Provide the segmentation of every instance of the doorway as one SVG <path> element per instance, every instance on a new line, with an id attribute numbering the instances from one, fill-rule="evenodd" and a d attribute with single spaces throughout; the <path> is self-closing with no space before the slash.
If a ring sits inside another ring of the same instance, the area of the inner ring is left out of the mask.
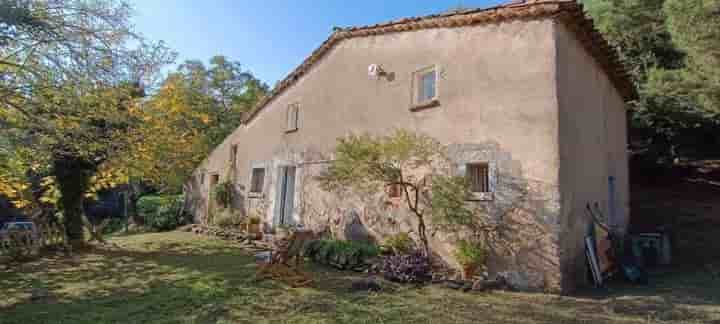
<path id="1" fill-rule="evenodd" d="M 296 167 L 294 166 L 282 166 L 278 168 L 278 180 L 274 214 L 273 221 L 273 226 L 284 225 L 289 225 L 293 224 L 294 194 Z"/>

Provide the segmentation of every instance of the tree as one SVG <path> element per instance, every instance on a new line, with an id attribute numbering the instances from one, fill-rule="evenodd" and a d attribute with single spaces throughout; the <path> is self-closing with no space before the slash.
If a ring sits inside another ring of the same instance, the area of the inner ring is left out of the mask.
<path id="1" fill-rule="evenodd" d="M 163 191 L 179 192 L 182 185 L 192 171 L 209 153 L 216 146 L 240 125 L 244 114 L 252 108 L 259 99 L 267 93 L 268 87 L 258 80 L 249 72 L 242 69 L 239 63 L 233 62 L 221 55 L 211 58 L 209 69 L 203 63 L 196 61 L 185 62 L 165 79 L 161 87 L 143 107 L 143 121 L 136 133 L 136 145 L 129 156 L 133 169 L 133 174 L 151 183 Z"/>
<path id="2" fill-rule="evenodd" d="M 690 71 L 686 77 L 689 81 L 693 93 L 699 100 L 700 104 L 706 107 L 714 113 L 720 112 L 720 0 L 696 0 L 692 1 L 672 0 L 666 0 L 664 7 L 664 12 L 667 17 L 667 24 L 674 43 L 687 53 L 687 64 Z"/>
<path id="3" fill-rule="evenodd" d="M 397 130 L 389 136 L 351 135 L 339 139 L 335 157 L 326 173 L 319 178 L 327 190 L 340 190 L 345 186 L 362 193 L 370 195 L 386 191 L 382 188 L 397 186 L 400 190 L 407 208 L 417 219 L 417 232 L 424 252 L 427 257 L 431 256 L 427 235 L 427 216 L 433 213 L 450 213 L 452 217 L 461 217 L 455 215 L 470 212 L 464 208 L 464 204 L 453 204 L 440 199 L 450 190 L 458 196 L 448 195 L 455 199 L 463 199 L 462 193 L 455 192 L 467 188 L 463 182 L 445 180 L 447 183 L 460 186 L 444 186 L 445 190 L 431 191 L 428 176 L 432 177 L 432 182 L 440 184 L 440 179 L 446 179 L 446 175 L 436 168 L 445 160 L 442 146 L 435 140 L 427 136 L 403 130 Z M 442 193 L 434 197 L 433 192 Z"/>
<path id="4" fill-rule="evenodd" d="M 645 152 L 645 156 L 658 161 L 672 161 L 677 157 L 694 155 L 700 157 L 716 152 L 720 143 L 717 100 L 718 92 L 717 80 L 720 70 L 707 67 L 713 66 L 706 61 L 702 64 L 693 63 L 712 57 L 713 51 L 718 52 L 717 35 L 713 26 L 717 25 L 717 1 L 695 0 L 691 1 L 671 0 L 584 0 L 590 15 L 595 19 L 597 27 L 616 49 L 622 61 L 629 70 L 639 96 L 638 100 L 631 103 L 632 110 L 630 116 L 632 141 L 636 152 Z"/>
<path id="5" fill-rule="evenodd" d="M 0 39 L 4 45 L 0 50 L 0 69 L 4 72 L 0 82 L 0 116 L 4 124 L 3 132 L 13 137 L 9 144 L 17 149 L 22 146 L 32 148 L 25 165 L 40 166 L 51 174 L 60 194 L 59 204 L 62 209 L 68 237 L 73 245 L 83 244 L 82 201 L 98 171 L 105 164 L 126 152 L 130 143 L 127 136 L 133 125 L 138 123 L 139 99 L 144 96 L 144 89 L 163 65 L 173 61 L 174 55 L 162 43 L 148 44 L 131 33 L 129 20 L 130 8 L 125 2 L 56 0 L 58 1 L 17 1 L 3 2 L 2 18 L 5 22 L 0 29 Z M 131 41 L 141 44 L 134 49 L 128 47 Z"/>

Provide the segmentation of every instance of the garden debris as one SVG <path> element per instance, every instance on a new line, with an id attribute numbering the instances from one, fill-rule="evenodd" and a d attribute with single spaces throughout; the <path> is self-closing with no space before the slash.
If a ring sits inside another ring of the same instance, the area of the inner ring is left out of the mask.
<path id="1" fill-rule="evenodd" d="M 258 264 L 257 277 L 259 279 L 271 279 L 280 281 L 294 288 L 299 287 L 308 287 L 313 281 L 308 274 L 295 267 L 293 267 L 280 263 Z"/>
<path id="2" fill-rule="evenodd" d="M 308 286 L 312 281 L 309 275 L 299 269 L 300 265 L 303 260 L 303 254 L 306 244 L 314 239 L 316 235 L 312 231 L 302 230 L 296 230 L 285 236 L 281 235 L 276 236 L 272 243 L 273 248 L 270 252 L 269 263 L 259 263 L 257 274 L 258 279 L 274 279 L 285 283 L 293 287 Z M 291 262 L 295 264 L 290 265 Z"/>
<path id="3" fill-rule="evenodd" d="M 491 280 L 487 279 L 483 279 L 477 280 L 473 282 L 472 289 L 474 291 L 479 291 L 502 290 L 510 290 L 511 288 L 505 277 L 501 276 L 497 276 L 496 278 Z"/>
<path id="4" fill-rule="evenodd" d="M 376 277 L 367 277 L 369 278 L 364 278 L 353 280 L 351 287 L 351 291 L 356 292 L 376 292 L 382 290 L 382 287 Z"/>

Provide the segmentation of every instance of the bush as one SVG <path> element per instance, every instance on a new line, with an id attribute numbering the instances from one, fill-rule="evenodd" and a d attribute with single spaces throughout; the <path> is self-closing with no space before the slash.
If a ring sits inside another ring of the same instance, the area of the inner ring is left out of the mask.
<path id="1" fill-rule="evenodd" d="M 406 254 L 415 249 L 415 242 L 411 239 L 409 233 L 404 232 L 394 235 L 387 238 L 382 246 L 382 249 L 393 254 Z"/>
<path id="2" fill-rule="evenodd" d="M 125 228 L 127 221 L 125 218 L 112 218 L 108 223 L 102 230 L 102 234 L 111 234 L 122 230 Z"/>
<path id="3" fill-rule="evenodd" d="M 146 225 L 155 230 L 162 231 L 171 230 L 181 225 L 181 216 L 179 213 L 183 201 L 181 195 L 173 195 L 171 196 L 144 196 L 139 199 L 137 205 L 138 214 L 143 220 Z"/>
<path id="4" fill-rule="evenodd" d="M 459 241 L 457 249 L 455 253 L 455 257 L 460 264 L 464 266 L 479 266 L 484 265 L 487 256 L 487 252 L 483 245 L 479 243 L 465 240 Z"/>
<path id="5" fill-rule="evenodd" d="M 221 209 L 217 214 L 217 216 L 213 218 L 214 225 L 221 227 L 235 227 L 239 226 L 242 222 L 241 216 L 237 213 L 234 212 L 229 209 Z"/>
<path id="6" fill-rule="evenodd" d="M 384 278 L 391 281 L 403 283 L 423 283 L 432 280 L 431 267 L 428 259 L 421 251 L 414 251 L 408 254 L 385 256 L 382 261 L 381 272 Z"/>
<path id="7" fill-rule="evenodd" d="M 329 265 L 344 270 L 365 270 L 370 266 L 369 260 L 377 256 L 379 252 L 378 247 L 372 244 L 356 241 L 344 241 L 332 239 L 324 239 L 311 242 L 306 249 L 305 254 L 317 263 Z"/>
<path id="8" fill-rule="evenodd" d="M 216 185 L 213 190 L 214 190 L 213 194 L 216 202 L 221 206 L 226 208 L 230 206 L 232 202 L 234 190 L 232 181 L 226 181 Z"/>

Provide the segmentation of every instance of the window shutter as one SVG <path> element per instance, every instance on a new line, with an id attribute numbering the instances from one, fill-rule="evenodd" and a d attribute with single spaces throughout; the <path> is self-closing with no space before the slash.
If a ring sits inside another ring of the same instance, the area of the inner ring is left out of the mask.
<path id="1" fill-rule="evenodd" d="M 298 104 L 293 104 L 289 106 L 288 105 L 286 131 L 293 131 L 298 129 L 299 106 Z"/>

